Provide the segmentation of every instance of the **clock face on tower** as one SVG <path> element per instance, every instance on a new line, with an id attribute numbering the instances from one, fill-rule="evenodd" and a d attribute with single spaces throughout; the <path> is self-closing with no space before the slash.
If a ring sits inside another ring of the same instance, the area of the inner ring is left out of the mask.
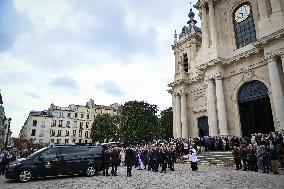
<path id="1" fill-rule="evenodd" d="M 245 20 L 249 17 L 251 10 L 250 6 L 248 5 L 244 5 L 240 7 L 239 7 L 235 13 L 235 21 L 239 23 L 240 22 L 244 21 Z"/>

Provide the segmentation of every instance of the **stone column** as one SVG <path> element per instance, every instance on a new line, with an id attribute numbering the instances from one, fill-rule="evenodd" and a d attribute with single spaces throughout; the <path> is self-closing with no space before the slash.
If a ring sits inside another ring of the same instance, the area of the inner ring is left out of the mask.
<path id="1" fill-rule="evenodd" d="M 275 109 L 276 119 L 273 120 L 278 120 L 280 124 L 280 128 L 276 128 L 274 129 L 279 130 L 284 129 L 284 98 L 283 91 L 281 83 L 280 75 L 278 69 L 276 58 L 277 57 L 273 57 L 268 60 L 268 68 L 270 81 L 273 99 L 273 101 Z"/>
<path id="2" fill-rule="evenodd" d="M 201 16 L 201 20 L 202 34 L 202 47 L 207 48 L 209 47 L 208 29 L 208 21 L 207 8 L 205 3 L 202 4 Z"/>
<path id="3" fill-rule="evenodd" d="M 284 54 L 282 54 L 281 57 L 282 66 L 283 70 L 283 75 L 284 73 Z"/>
<path id="4" fill-rule="evenodd" d="M 182 132 L 182 138 L 188 138 L 188 130 L 187 109 L 187 95 L 186 93 L 182 93 L 181 96 L 181 120 L 182 126 L 181 124 Z"/>
<path id="5" fill-rule="evenodd" d="M 258 2 L 258 7 L 260 18 L 260 19 L 267 18 L 268 18 L 269 14 L 268 16 L 268 9 L 266 1 L 268 0 L 261 0 L 259 1 Z"/>
<path id="6" fill-rule="evenodd" d="M 217 44 L 217 34 L 215 20 L 214 6 L 214 2 L 213 0 L 209 0 L 208 2 L 209 8 L 209 13 L 210 27 L 211 39 L 212 45 L 214 48 Z"/>
<path id="7" fill-rule="evenodd" d="M 173 118 L 173 135 L 175 139 L 177 137 L 176 128 L 176 98 L 173 92 L 172 95 L 172 104 Z"/>
<path id="8" fill-rule="evenodd" d="M 177 138 L 181 138 L 181 107 L 180 96 L 178 95 L 177 94 L 175 100 L 176 98 L 176 134 Z"/>
<path id="9" fill-rule="evenodd" d="M 272 12 L 272 14 L 276 12 L 281 11 L 281 2 L 280 1 L 282 0 L 270 0 L 271 4 Z"/>
<path id="10" fill-rule="evenodd" d="M 225 99 L 224 94 L 223 83 L 222 78 L 217 78 L 215 79 L 216 85 L 216 90 L 217 108 L 218 114 L 219 128 L 220 132 L 219 135 L 221 136 L 225 136 L 230 134 L 228 134 L 227 123 L 227 117 L 225 105 Z"/>
<path id="11" fill-rule="evenodd" d="M 216 102 L 214 88 L 214 84 L 213 80 L 208 80 L 207 83 L 208 86 L 207 91 L 207 108 L 209 124 L 209 135 L 212 136 L 218 136 L 217 118 L 216 113 Z"/>

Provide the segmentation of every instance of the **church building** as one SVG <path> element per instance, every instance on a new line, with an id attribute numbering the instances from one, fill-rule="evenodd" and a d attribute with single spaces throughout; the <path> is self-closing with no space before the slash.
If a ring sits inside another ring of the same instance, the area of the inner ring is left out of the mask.
<path id="1" fill-rule="evenodd" d="M 175 138 L 183 138 L 203 136 L 249 136 L 254 133 L 268 133 L 272 131 L 284 130 L 284 0 L 199 0 L 194 6 L 199 11 L 201 19 L 201 28 L 197 27 L 194 12 L 190 9 L 188 25 L 183 27 L 179 35 L 175 34 L 174 43 L 172 47 L 175 57 L 175 70 L 174 81 L 168 85 L 172 96 L 173 118 L 173 134 Z"/>

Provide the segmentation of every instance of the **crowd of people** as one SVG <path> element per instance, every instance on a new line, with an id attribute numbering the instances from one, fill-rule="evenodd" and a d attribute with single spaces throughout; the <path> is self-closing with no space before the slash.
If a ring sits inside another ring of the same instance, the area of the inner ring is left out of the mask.
<path id="1" fill-rule="evenodd" d="M 116 177 L 117 173 L 117 169 L 118 165 L 127 167 L 127 176 L 131 178 L 132 174 L 131 172 L 133 166 L 139 170 L 146 170 L 150 171 L 159 172 L 160 167 L 160 173 L 166 173 L 167 169 L 171 171 L 175 171 L 174 166 L 177 160 L 178 154 L 176 148 L 176 143 L 171 142 L 171 143 L 163 141 L 158 141 L 154 143 L 156 144 L 151 143 L 145 144 L 130 145 L 126 148 L 122 147 L 121 148 L 112 146 L 105 146 L 103 157 L 103 164 L 104 168 L 103 171 L 103 175 L 109 176 L 109 170 L 111 166 L 111 175 Z M 190 145 L 188 149 L 179 154 L 180 155 L 186 154 L 186 158 L 188 158 L 191 163 L 191 167 L 193 171 L 198 170 L 197 163 L 197 153 L 195 149 Z"/>
<path id="2" fill-rule="evenodd" d="M 157 172 L 159 167 L 161 168 L 161 172 L 166 172 L 167 169 L 174 171 L 174 163 L 183 161 L 185 157 L 188 158 L 192 165 L 192 170 L 197 170 L 197 163 L 196 153 L 202 153 L 205 151 L 232 151 L 232 155 L 234 156 L 235 164 L 237 170 L 243 169 L 245 171 L 258 171 L 264 173 L 272 172 L 278 175 L 278 160 L 280 163 L 281 167 L 284 167 L 284 131 L 277 131 L 266 134 L 260 134 L 262 133 L 253 134 L 249 137 L 225 136 L 227 137 L 218 136 L 212 137 L 208 136 L 185 139 L 155 140 L 150 143 L 139 144 L 131 145 L 126 148 L 116 148 L 121 165 L 134 165 L 138 170 L 145 169 Z M 133 157 L 129 160 L 128 153 L 132 154 Z M 109 153 L 112 153 L 112 149 L 108 148 Z M 111 164 L 111 160 L 106 162 Z M 134 152 L 130 153 L 129 150 Z"/>
<path id="3" fill-rule="evenodd" d="M 237 170 L 242 169 L 245 171 L 250 170 L 248 171 L 253 171 L 265 173 L 273 172 L 275 174 L 279 174 L 278 167 L 278 160 L 282 169 L 284 166 L 284 149 L 283 132 L 273 132 L 269 134 L 256 134 L 252 135 L 250 141 L 241 143 L 237 146 L 236 144 L 232 153 L 233 153 Z"/>
<path id="4" fill-rule="evenodd" d="M 139 170 L 145 170 L 158 172 L 160 167 L 160 172 L 164 174 L 167 170 L 174 171 L 174 164 L 178 162 L 183 162 L 185 158 L 189 160 L 193 171 L 197 170 L 197 153 L 202 153 L 205 151 L 231 151 L 234 157 L 236 169 L 238 170 L 242 169 L 245 171 L 257 171 L 265 173 L 272 172 L 276 174 L 279 173 L 277 164 L 278 160 L 281 164 L 281 167 L 284 167 L 284 130 L 267 134 L 252 134 L 251 137 L 244 137 L 228 136 L 224 137 L 218 136 L 212 137 L 208 136 L 184 139 L 156 140 L 150 142 L 138 143 L 127 145 L 118 146 L 104 145 L 103 162 L 104 170 L 102 175 L 117 175 L 117 166 L 127 166 L 127 176 L 131 176 L 132 165 Z M 36 150 L 32 149 L 21 151 L 12 148 L 10 149 L 2 149 L 0 152 L 0 174 L 4 174 L 5 168 L 8 163 L 17 159 L 26 157 Z M 108 173 L 111 168 L 110 174 Z"/>

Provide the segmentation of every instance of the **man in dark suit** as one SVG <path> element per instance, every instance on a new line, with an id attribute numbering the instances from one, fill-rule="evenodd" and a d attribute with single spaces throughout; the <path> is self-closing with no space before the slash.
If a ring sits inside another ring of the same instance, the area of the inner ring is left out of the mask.
<path id="1" fill-rule="evenodd" d="M 127 177 L 131 177 L 132 175 L 131 173 L 132 169 L 132 165 L 133 167 L 135 157 L 134 152 L 131 147 L 132 146 L 128 146 L 125 153 L 125 161 L 127 168 Z"/>
<path id="2" fill-rule="evenodd" d="M 153 151 L 153 156 L 152 154 L 153 160 L 153 168 L 154 172 L 158 172 L 159 162 L 160 158 L 159 157 L 160 155 L 159 148 L 157 148 L 155 147 Z"/>
<path id="3" fill-rule="evenodd" d="M 176 157 L 176 153 L 174 147 L 170 147 L 169 150 L 168 155 L 169 153 L 168 166 L 171 171 L 174 171 L 174 165 Z"/>
<path id="4" fill-rule="evenodd" d="M 160 156 L 160 162 L 162 166 L 161 174 L 162 173 L 164 173 L 162 172 L 166 173 L 167 164 L 168 158 L 168 153 L 165 147 L 161 149 Z"/>
<path id="5" fill-rule="evenodd" d="M 120 162 L 120 157 L 119 152 L 116 146 L 115 149 L 114 147 L 111 153 L 111 162 L 112 168 L 111 172 L 112 176 L 117 176 L 117 168 Z"/>
<path id="6" fill-rule="evenodd" d="M 111 152 L 109 148 L 108 150 L 107 146 L 103 153 L 103 167 L 104 167 L 103 171 L 103 175 L 105 176 L 109 176 L 108 172 L 110 164 L 110 158 Z"/>

